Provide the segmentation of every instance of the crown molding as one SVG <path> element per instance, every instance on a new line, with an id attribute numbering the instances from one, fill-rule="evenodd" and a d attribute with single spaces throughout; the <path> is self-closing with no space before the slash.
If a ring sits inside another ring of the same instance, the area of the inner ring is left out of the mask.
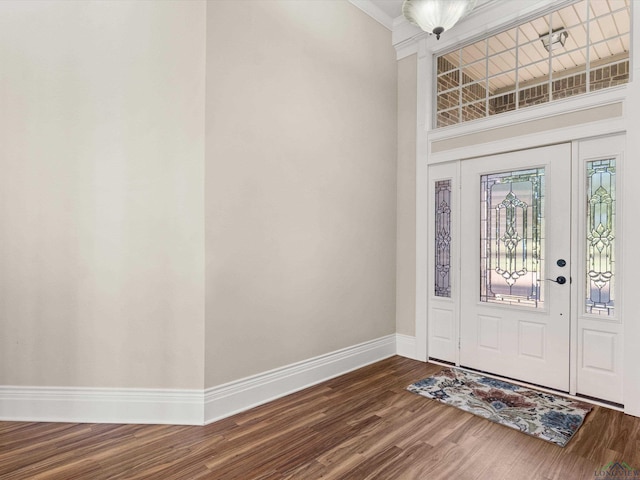
<path id="1" fill-rule="evenodd" d="M 417 52 L 417 45 L 418 41 L 430 35 L 408 21 L 405 17 L 401 15 L 395 18 L 390 16 L 370 0 L 349 0 L 350 3 L 377 21 L 392 32 L 392 44 L 396 50 L 398 60 Z M 479 0 L 478 4 L 467 18 L 463 20 L 463 23 L 474 17 L 481 16 L 501 3 L 505 0 Z"/>
<path id="2" fill-rule="evenodd" d="M 448 49 L 465 42 L 488 35 L 504 26 L 517 23 L 523 19 L 549 8 L 559 8 L 573 0 L 533 0 L 529 1 L 519 0 L 508 1 L 504 0 L 479 0 L 478 4 L 471 13 L 443 35 L 439 41 L 430 42 L 430 50 L 434 53 Z M 393 20 L 392 33 L 392 43 L 397 53 L 397 58 L 400 59 L 412 53 L 416 53 L 418 48 L 416 44 L 422 39 L 431 36 L 431 34 L 410 23 L 406 18 L 400 16 Z"/>
<path id="3" fill-rule="evenodd" d="M 417 53 L 419 40 L 427 37 L 431 34 L 422 30 L 408 21 L 405 17 L 401 16 L 394 19 L 392 33 L 392 44 L 396 51 L 396 58 L 399 60 L 412 54 Z"/>
<path id="4" fill-rule="evenodd" d="M 393 31 L 394 19 L 388 15 L 381 9 L 376 5 L 369 0 L 349 0 L 349 4 L 350 3 L 355 6 L 374 19 L 387 28 L 388 30 Z"/>

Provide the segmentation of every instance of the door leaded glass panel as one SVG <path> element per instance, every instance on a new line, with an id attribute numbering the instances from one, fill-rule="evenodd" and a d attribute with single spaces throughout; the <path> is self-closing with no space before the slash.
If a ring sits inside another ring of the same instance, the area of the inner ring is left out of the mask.
<path id="1" fill-rule="evenodd" d="M 544 287 L 543 282 L 544 232 L 544 167 L 524 170 L 499 173 L 481 176 L 481 267 L 480 300 L 484 302 L 542 308 Z"/>
<path id="2" fill-rule="evenodd" d="M 615 245 L 615 222 L 616 190 L 615 186 L 616 174 L 615 159 L 587 161 L 586 216 L 586 263 L 587 267 L 586 278 L 586 298 L 585 309 L 586 313 L 608 316 L 614 316 Z"/>
<path id="3" fill-rule="evenodd" d="M 451 180 L 442 180 L 435 182 L 435 288 L 435 296 L 442 297 L 451 297 L 451 277 L 450 279 L 451 251 Z"/>

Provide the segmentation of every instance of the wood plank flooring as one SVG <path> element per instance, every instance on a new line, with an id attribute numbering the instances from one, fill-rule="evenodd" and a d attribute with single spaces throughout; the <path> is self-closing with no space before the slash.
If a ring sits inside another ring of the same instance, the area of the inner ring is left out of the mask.
<path id="1" fill-rule="evenodd" d="M 189 480 L 193 479 L 238 480 L 330 479 L 335 480 L 403 480 L 476 479 L 507 480 L 596 479 L 595 472 L 610 461 L 621 461 L 640 469 L 640 419 L 601 407 L 595 407 L 575 437 L 563 448 L 523 434 L 435 401 L 407 392 L 406 385 L 439 371 L 442 367 L 396 356 L 256 408 L 204 427 L 178 426 L 0 422 L 0 480 L 39 479 L 126 479 Z"/>

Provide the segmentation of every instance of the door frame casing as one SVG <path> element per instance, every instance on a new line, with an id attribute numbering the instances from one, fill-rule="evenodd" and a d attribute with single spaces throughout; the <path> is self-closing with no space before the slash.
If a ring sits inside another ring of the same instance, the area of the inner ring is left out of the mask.
<path id="1" fill-rule="evenodd" d="M 634 83 L 640 76 L 640 63 L 634 60 L 640 49 L 640 35 L 632 35 L 630 82 L 626 85 L 567 99 L 560 102 L 537 106 L 465 124 L 434 130 L 431 123 L 433 76 L 433 53 L 463 43 L 488 28 L 485 23 L 447 40 L 437 42 L 434 36 L 424 36 L 403 42 L 405 56 L 416 52 L 417 72 L 416 113 L 416 198 L 415 347 L 413 358 L 423 361 L 428 359 L 427 337 L 428 283 L 427 273 L 430 263 L 428 256 L 428 164 L 458 160 L 563 142 L 575 143 L 583 139 L 622 133 L 626 134 L 625 152 L 640 151 L 640 137 L 635 126 L 640 124 L 640 91 Z M 640 417 L 640 369 L 634 368 L 637 361 L 634 351 L 640 342 L 640 322 L 625 323 L 623 370 L 623 399 L 625 413 Z M 556 126 L 535 133 L 526 131 L 528 122 L 558 118 L 564 114 L 588 112 L 591 108 L 619 106 L 621 112 L 586 122 Z M 435 152 L 432 147 L 436 142 L 461 138 L 471 134 L 479 134 L 486 137 L 476 145 L 449 148 Z M 633 219 L 631 209 L 622 207 L 620 211 L 621 221 L 628 223 L 625 234 L 628 237 L 640 235 L 640 226 L 629 225 L 629 221 Z M 628 278 L 618 284 L 619 292 L 630 298 L 640 289 L 640 281 Z M 522 133 L 501 140 L 493 140 L 493 131 L 516 124 L 522 127 Z M 622 186 L 629 184 L 631 178 L 640 178 L 640 162 L 629 162 L 625 167 L 626 179 L 619 179 Z M 640 203 L 640 189 L 624 188 L 624 198 L 620 198 L 622 204 L 633 205 Z M 640 8 L 632 7 L 632 32 L 640 32 Z M 623 260 L 627 271 L 640 270 L 640 258 L 629 257 Z M 493 30 L 512 20 L 511 13 L 489 25 Z M 576 351 L 577 345 L 572 342 L 572 351 Z M 572 370 L 571 378 L 576 379 L 576 373 Z M 572 323 L 571 327 L 575 332 L 577 325 Z M 513 13 L 514 19 L 521 13 Z M 575 382 L 570 388 L 575 391 Z M 542 9 L 545 2 L 539 2 Z"/>
<path id="2" fill-rule="evenodd" d="M 571 145 L 572 181 L 572 204 L 571 208 L 572 234 L 571 277 L 577 279 L 580 274 L 578 268 L 581 263 L 577 257 L 583 250 L 578 243 L 578 235 L 583 231 L 579 216 L 583 213 L 579 207 L 580 200 L 577 196 L 583 193 L 580 175 L 583 171 L 579 151 L 581 143 L 626 133 L 620 130 L 622 119 L 605 119 L 599 124 L 601 134 L 584 137 L 585 130 L 581 125 L 569 126 L 562 131 L 567 141 L 557 143 L 567 143 Z M 569 381 L 569 393 L 573 395 L 577 394 L 579 363 L 578 365 L 579 344 L 577 336 L 579 331 L 578 320 L 580 309 L 579 303 L 581 282 L 571 282 L 571 291 L 572 303 L 570 324 L 571 332 L 570 338 Z M 430 166 L 445 162 L 456 163 L 460 172 L 462 162 L 471 161 L 475 158 L 481 158 L 486 155 L 461 158 L 454 162 L 450 160 L 451 152 L 447 150 L 446 155 L 432 154 L 427 157 L 430 161 L 424 162 L 424 176 L 417 178 L 418 185 L 423 181 L 426 188 L 425 202 L 416 206 L 417 217 L 431 218 L 429 193 L 432 181 L 428 174 Z M 549 143 L 541 144 L 523 141 L 522 137 L 516 137 L 494 145 L 490 151 L 497 154 L 529 149 L 549 145 Z M 425 355 L 421 360 L 427 361 L 429 357 L 428 346 L 428 314 L 432 300 L 431 295 L 427 294 L 424 298 L 425 306 L 425 316 L 421 318 L 416 317 L 416 332 L 420 331 L 417 325 L 424 323 L 425 338 L 416 337 L 417 351 L 423 350 Z M 425 226 L 425 243 L 417 246 L 416 258 L 418 269 L 420 264 L 429 271 L 431 265 L 432 249 L 428 246 L 432 238 L 431 226 L 428 222 Z M 459 321 L 460 301 L 458 297 L 455 309 L 458 322 L 456 329 L 459 336 L 460 328 Z M 422 292 L 430 292 L 431 285 L 429 272 L 426 276 L 427 282 Z M 618 295 L 622 289 L 622 272 L 618 272 Z M 619 263 L 625 263 L 619 248 Z M 455 363 L 459 364 L 459 354 L 457 354 Z M 621 301 L 616 307 L 622 309 Z M 594 133 L 592 127 L 588 133 Z M 525 144 L 526 148 L 517 148 Z"/>
<path id="3" fill-rule="evenodd" d="M 584 154 L 585 146 L 590 146 L 590 150 L 599 143 L 612 143 L 611 139 L 622 145 L 618 148 L 607 147 L 598 149 L 600 155 L 609 155 L 618 157 L 617 204 L 617 218 L 622 219 L 620 203 L 625 194 L 621 184 L 621 173 L 624 168 L 624 133 L 615 133 L 594 138 L 578 139 L 565 143 L 571 147 L 568 153 L 571 166 L 571 250 L 569 275 L 573 280 L 570 284 L 571 304 L 569 350 L 569 393 L 573 395 L 587 393 L 578 390 L 578 379 L 582 377 L 582 386 L 586 380 L 593 385 L 594 381 L 585 376 L 580 363 L 583 353 L 583 345 L 577 337 L 583 333 L 585 323 L 582 304 L 584 285 L 581 277 L 584 266 L 584 247 L 581 241 L 585 236 L 583 199 L 584 193 L 584 163 L 590 156 Z M 425 362 L 431 356 L 460 365 L 460 354 L 459 350 L 446 358 L 439 357 L 436 351 L 432 356 L 429 352 L 431 328 L 429 319 L 435 312 L 447 307 L 455 320 L 455 325 L 452 329 L 458 347 L 461 334 L 460 243 L 454 239 L 451 253 L 453 270 L 452 295 L 450 299 L 440 299 L 433 295 L 434 222 L 433 203 L 433 185 L 435 181 L 446 178 L 452 178 L 454 190 L 452 197 L 454 210 L 452 214 L 452 233 L 459 236 L 460 222 L 461 197 L 459 189 L 462 185 L 461 173 L 466 162 L 473 162 L 474 158 L 443 163 L 436 162 L 426 165 L 427 201 L 417 208 L 418 216 L 421 212 L 428 219 L 426 227 L 427 241 L 422 247 L 426 254 L 424 258 L 427 274 L 427 282 L 425 290 L 425 307 L 426 314 L 423 318 L 425 333 L 424 339 L 416 338 L 416 344 L 424 340 Z M 616 318 L 608 322 L 616 326 L 610 333 L 616 335 L 617 348 L 615 361 L 617 373 L 620 377 L 618 382 L 611 382 L 612 388 L 622 391 L 622 375 L 624 326 L 622 319 L 623 301 L 622 296 L 624 254 L 621 248 L 623 228 L 619 219 L 616 228 L 617 261 L 619 265 L 616 269 L 617 286 L 616 295 Z M 618 392 L 614 399 L 603 398 L 618 403 L 623 403 Z M 600 398 L 596 393 L 588 392 L 589 396 Z M 538 148 L 534 147 L 520 150 L 508 150 L 514 152 Z M 429 174 L 434 170 L 439 173 L 433 175 Z M 416 324 L 421 319 L 416 318 Z"/>

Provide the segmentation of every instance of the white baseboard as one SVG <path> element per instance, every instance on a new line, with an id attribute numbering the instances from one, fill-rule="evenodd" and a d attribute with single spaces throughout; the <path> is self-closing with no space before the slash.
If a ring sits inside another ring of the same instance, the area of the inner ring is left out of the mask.
<path id="1" fill-rule="evenodd" d="M 153 424 L 203 425 L 203 390 L 120 389 L 98 388 L 0 386 L 0 421 L 26 421 L 49 422 Z"/>
<path id="2" fill-rule="evenodd" d="M 394 355 L 396 351 L 396 334 L 380 338 L 219 386 L 203 390 L 135 389 L 0 386 L 0 421 L 149 424 L 203 425 L 229 416 Z"/>
<path id="3" fill-rule="evenodd" d="M 281 397 L 364 366 L 392 356 L 396 353 L 396 335 L 394 334 L 360 344 L 256 375 L 207 389 L 205 393 L 205 424 L 210 423 Z"/>
<path id="4" fill-rule="evenodd" d="M 416 339 L 414 336 L 410 336 L 402 334 L 396 334 L 396 349 L 397 355 L 416 360 L 420 360 L 419 359 L 416 352 Z"/>

